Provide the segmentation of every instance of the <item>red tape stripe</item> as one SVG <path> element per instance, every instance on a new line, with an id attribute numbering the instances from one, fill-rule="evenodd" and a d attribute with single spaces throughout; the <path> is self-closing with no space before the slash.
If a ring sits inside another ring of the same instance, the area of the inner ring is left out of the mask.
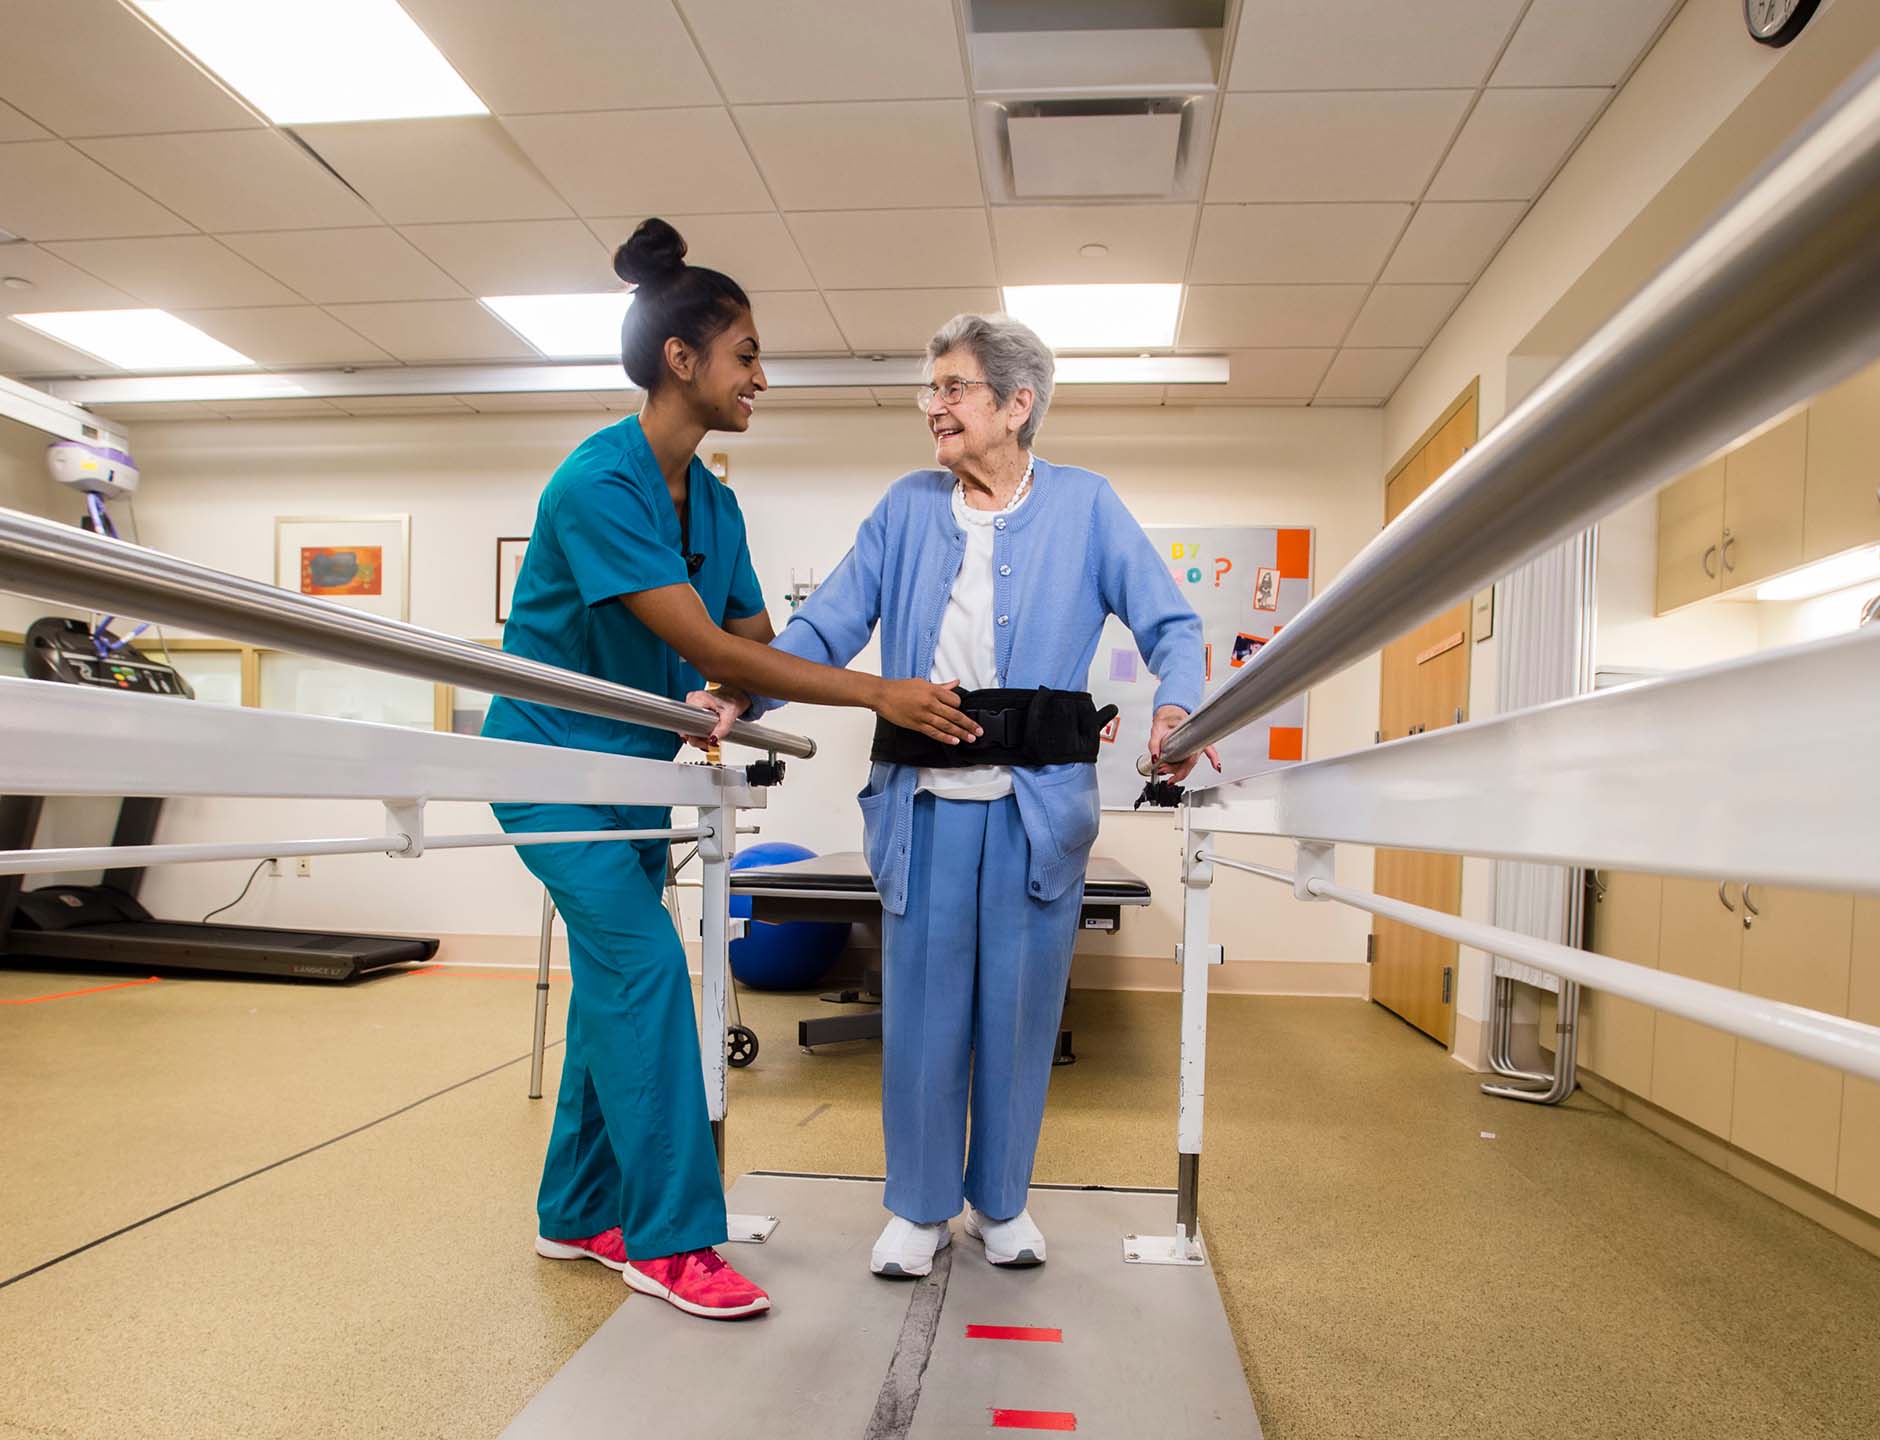
<path id="1" fill-rule="evenodd" d="M 1063 1335 L 1061 1329 L 1053 1328 L 967 1324 L 965 1334 L 968 1339 L 1062 1343 Z"/>
<path id="2" fill-rule="evenodd" d="M 32 997 L 9 999 L 0 999 L 0 1005 L 28 1005 L 107 992 L 127 988 L 141 987 L 153 983 L 158 983 L 161 977 L 152 976 L 145 979 Z"/>
<path id="3" fill-rule="evenodd" d="M 1077 1430 L 1075 1413 L 1065 1412 L 1010 1410 L 994 1408 L 990 1411 L 992 1428 L 1004 1428 L 1067 1432 Z"/>

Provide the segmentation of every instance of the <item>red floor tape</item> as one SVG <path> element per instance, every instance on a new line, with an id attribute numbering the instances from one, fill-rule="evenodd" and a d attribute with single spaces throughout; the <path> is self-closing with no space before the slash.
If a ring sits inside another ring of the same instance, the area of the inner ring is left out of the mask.
<path id="1" fill-rule="evenodd" d="M 78 990 L 16 999 L 0 999 L 0 1005 L 26 1005 L 102 993 L 109 991 L 138 987 L 159 982 L 161 977 L 152 976 L 145 979 L 124 982 Z"/>
<path id="2" fill-rule="evenodd" d="M 1077 1427 L 1074 1413 L 1041 1411 L 1009 1410 L 994 1408 L 991 1412 L 991 1425 L 995 1428 L 1025 1429 L 1062 1432 L 1075 1431 Z"/>
<path id="3" fill-rule="evenodd" d="M 1054 1328 L 967 1324 L 966 1329 L 966 1338 L 973 1339 L 1062 1343 L 1062 1330 Z"/>

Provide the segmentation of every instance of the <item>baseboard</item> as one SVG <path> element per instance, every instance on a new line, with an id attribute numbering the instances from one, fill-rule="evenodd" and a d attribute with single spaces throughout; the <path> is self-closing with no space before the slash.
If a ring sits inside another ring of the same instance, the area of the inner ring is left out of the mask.
<path id="1" fill-rule="evenodd" d="M 1880 1256 L 1880 1219 L 1798 1178 L 1583 1068 L 1577 1074 L 1581 1086 L 1589 1095 L 1657 1135 L 1873 1255 Z"/>
<path id="2" fill-rule="evenodd" d="M 1362 963 L 1263 960 L 1230 961 L 1214 969 L 1210 976 L 1210 993 L 1366 999 L 1368 993 L 1369 967 Z M 1179 989 L 1179 974 L 1171 956 L 1131 956 L 1080 953 L 1073 962 L 1071 985 L 1076 989 L 1174 992 Z M 538 942 L 535 936 L 459 933 L 440 937 L 438 963 L 532 967 L 538 962 Z M 855 950 L 846 953 L 828 978 L 831 984 L 844 976 L 859 976 L 870 963 L 879 963 L 879 952 Z M 551 965 L 567 966 L 566 937 L 557 933 L 551 946 Z M 686 946 L 689 969 L 698 973 L 698 944 L 690 941 Z"/>

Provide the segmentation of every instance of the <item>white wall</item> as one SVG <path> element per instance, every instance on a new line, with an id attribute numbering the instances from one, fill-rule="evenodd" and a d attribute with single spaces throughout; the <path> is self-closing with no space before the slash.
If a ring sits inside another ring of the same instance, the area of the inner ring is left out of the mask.
<path id="1" fill-rule="evenodd" d="M 493 635 L 494 537 L 528 533 L 540 487 L 563 453 L 609 418 L 596 412 L 137 424 L 131 438 L 145 478 L 138 508 L 148 544 L 221 568 L 271 581 L 274 517 L 293 514 L 412 513 L 412 622 L 469 637 Z M 1284 523 L 1316 526 L 1319 572 L 1333 575 L 1374 534 L 1381 515 L 1381 418 L 1377 410 L 1063 407 L 1051 414 L 1038 449 L 1047 457 L 1104 471 L 1142 523 Z M 791 571 L 828 573 L 886 482 L 930 458 L 913 408 L 907 411 L 781 408 L 762 414 L 748 436 L 711 436 L 705 448 L 731 454 L 731 478 L 748 519 L 754 557 L 779 627 L 789 614 L 781 598 Z M 310 880 L 261 878 L 236 916 L 258 923 L 372 927 L 446 934 L 529 936 L 538 920 L 539 892 L 510 852 L 457 852 L 406 864 L 367 858 L 319 858 Z M 1329 906 L 1300 906 L 1273 888 L 1234 878 L 1220 892 L 1217 928 L 1240 966 L 1224 983 L 1363 994 L 1364 917 Z M 859 822 L 851 797 L 863 782 L 872 716 L 789 706 L 775 723 L 813 736 L 822 752 L 814 762 L 797 762 L 762 820 L 766 838 L 787 838 L 823 851 L 859 846 Z M 1158 900 L 1150 913 L 1127 915 L 1121 936 L 1088 938 L 1087 979 L 1129 983 L 1152 973 L 1103 956 L 1171 956 L 1178 926 L 1177 841 L 1167 816 L 1107 816 L 1100 848 L 1150 879 Z M 344 834 L 380 828 L 371 807 L 334 803 L 174 802 L 160 838 Z M 1324 755 L 1370 742 L 1377 715 L 1377 665 L 1370 661 L 1312 695 L 1307 754 Z M 218 864 L 152 872 L 145 897 L 158 913 L 196 916 L 236 894 L 248 866 Z M 488 814 L 470 806 L 438 808 L 432 829 L 489 829 Z M 1355 851 L 1344 865 L 1350 883 L 1369 884 L 1369 854 Z"/>

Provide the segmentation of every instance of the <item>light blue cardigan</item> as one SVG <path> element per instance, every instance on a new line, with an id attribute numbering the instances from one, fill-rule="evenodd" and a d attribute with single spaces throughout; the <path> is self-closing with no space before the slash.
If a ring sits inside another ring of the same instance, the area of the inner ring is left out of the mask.
<path id="1" fill-rule="evenodd" d="M 1142 657 L 1159 682 L 1154 703 L 1194 710 L 1202 695 L 1203 673 L 1202 623 L 1180 594 L 1161 558 L 1107 481 L 1091 471 L 1034 460 L 1033 493 L 1013 516 L 996 520 L 993 551 L 998 687 L 1084 690 L 1105 617 L 1115 613 L 1132 632 Z M 942 618 L 965 551 L 965 537 L 950 511 L 954 477 L 943 469 L 912 472 L 894 484 L 863 523 L 851 551 L 805 601 L 773 644 L 794 656 L 844 667 L 864 648 L 877 621 L 882 627 L 881 669 L 887 679 L 929 677 Z M 1014 792 L 1032 852 L 1027 890 L 1041 900 L 1053 900 L 1081 881 L 1101 815 L 1094 765 L 1014 768 Z M 900 915 L 906 906 L 916 769 L 909 765 L 875 764 L 859 802 L 864 822 L 864 850 L 885 909 Z M 781 702 L 754 700 L 753 719 Z M 1118 741 L 1139 746 L 1145 736 Z"/>

